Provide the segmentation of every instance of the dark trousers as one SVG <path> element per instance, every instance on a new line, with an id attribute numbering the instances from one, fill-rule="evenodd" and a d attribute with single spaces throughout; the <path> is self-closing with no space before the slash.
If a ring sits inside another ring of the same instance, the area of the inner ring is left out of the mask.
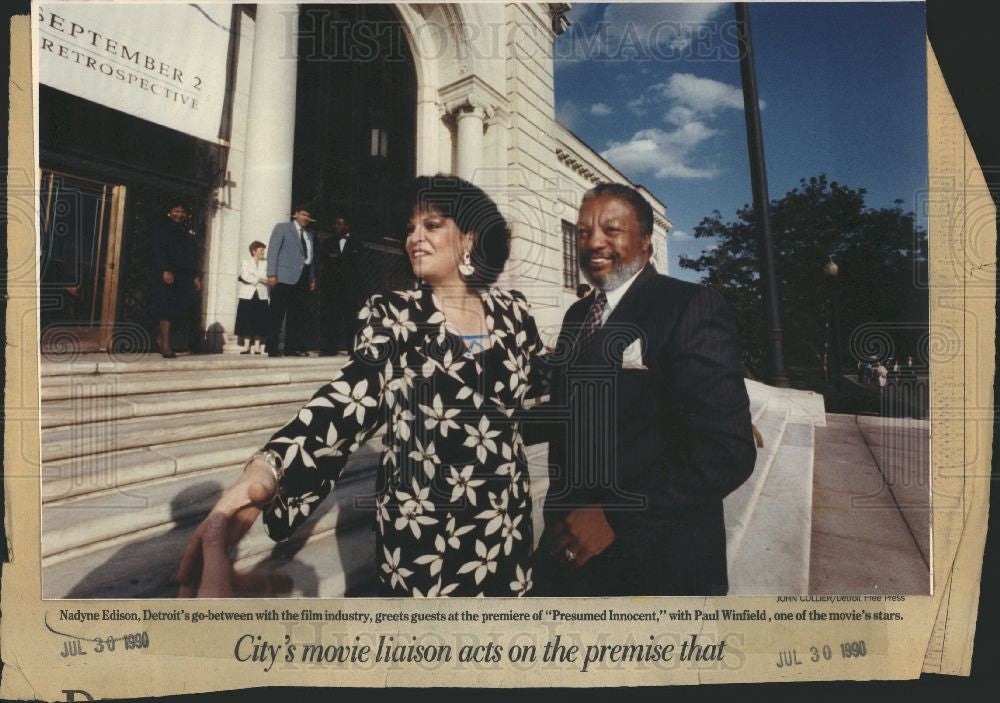
<path id="1" fill-rule="evenodd" d="M 322 351 L 326 353 L 335 353 L 341 351 L 352 351 L 354 344 L 354 337 L 356 332 L 358 311 L 353 307 L 347 293 L 342 289 L 337 289 L 332 296 L 328 294 L 324 300 L 321 315 L 322 340 L 321 345 Z"/>
<path id="2" fill-rule="evenodd" d="M 269 354 L 279 351 L 279 344 L 282 322 L 285 321 L 285 336 L 284 353 L 288 354 L 305 351 L 302 339 L 303 325 L 308 296 L 309 284 L 308 271 L 304 268 L 298 282 L 294 284 L 277 283 L 270 293 L 270 332 L 267 345 Z"/>

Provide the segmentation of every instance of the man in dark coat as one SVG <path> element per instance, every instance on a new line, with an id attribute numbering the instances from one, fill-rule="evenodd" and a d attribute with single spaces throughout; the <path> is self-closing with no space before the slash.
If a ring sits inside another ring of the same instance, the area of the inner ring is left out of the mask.
<path id="1" fill-rule="evenodd" d="M 352 339 L 359 309 L 361 304 L 358 273 L 359 255 L 362 245 L 351 232 L 350 225 L 346 217 L 338 216 L 334 222 L 334 237 L 328 243 L 325 258 L 325 279 L 321 290 L 322 298 L 321 310 L 322 328 L 321 355 L 333 355 L 341 351 L 349 351 L 353 343 Z"/>
<path id="2" fill-rule="evenodd" d="M 552 360 L 553 396 L 546 412 L 558 428 L 550 436 L 551 481 L 545 504 L 545 531 L 538 551 L 534 576 L 539 595 L 599 596 L 608 595 L 724 595 L 728 590 L 723 498 L 744 482 L 753 471 L 756 455 L 735 321 L 717 291 L 660 275 L 650 264 L 653 211 L 640 193 L 627 186 L 604 183 L 585 193 L 578 218 L 580 266 L 596 291 L 568 309 Z"/>

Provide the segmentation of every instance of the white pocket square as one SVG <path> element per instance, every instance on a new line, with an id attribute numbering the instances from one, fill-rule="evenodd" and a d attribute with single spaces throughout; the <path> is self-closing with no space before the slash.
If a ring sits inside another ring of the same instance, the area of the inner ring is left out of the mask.
<path id="1" fill-rule="evenodd" d="M 622 369 L 646 369 L 647 367 L 643 364 L 641 340 L 637 339 L 624 350 L 622 360 Z"/>

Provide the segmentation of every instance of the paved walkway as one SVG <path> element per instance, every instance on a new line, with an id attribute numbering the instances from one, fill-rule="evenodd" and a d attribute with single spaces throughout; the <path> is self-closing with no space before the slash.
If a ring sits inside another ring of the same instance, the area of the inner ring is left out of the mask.
<path id="1" fill-rule="evenodd" d="M 816 427 L 815 440 L 810 585 L 812 594 L 925 594 L 929 592 L 930 499 L 929 494 L 929 424 L 925 421 L 833 414 L 827 414 L 827 427 Z"/>

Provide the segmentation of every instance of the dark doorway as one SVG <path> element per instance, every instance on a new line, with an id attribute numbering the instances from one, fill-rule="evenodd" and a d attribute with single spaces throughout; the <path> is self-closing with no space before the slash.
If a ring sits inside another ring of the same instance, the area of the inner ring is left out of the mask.
<path id="1" fill-rule="evenodd" d="M 352 233 L 367 241 L 381 241 L 384 237 L 401 238 L 400 224 L 390 205 L 396 202 L 403 187 L 415 174 L 416 78 L 414 63 L 400 18 L 391 7 L 383 5 L 303 5 L 299 20 L 299 48 L 293 193 L 297 202 L 310 203 L 320 232 L 332 231 L 333 219 L 340 214 L 351 218 Z"/>
<path id="2" fill-rule="evenodd" d="M 326 329 L 337 325 L 332 318 L 352 318 L 364 300 L 375 291 L 402 287 L 408 280 L 410 270 L 402 251 L 403 217 L 397 208 L 402 191 L 415 174 L 416 96 L 416 70 L 401 19 L 389 5 L 303 5 L 299 18 L 299 47 L 293 188 L 294 202 L 308 205 L 316 221 L 320 294 L 311 297 L 309 348 L 329 346 Z M 348 267 L 329 252 L 339 252 L 333 227 L 336 217 L 346 217 L 358 246 Z"/>
<path id="3" fill-rule="evenodd" d="M 42 171 L 40 194 L 40 319 L 43 347 L 59 348 L 68 353 L 107 348 L 114 325 L 117 296 L 117 273 L 119 260 L 125 187 L 119 184 L 98 182 L 52 171 Z"/>
<path id="4" fill-rule="evenodd" d="M 156 324 L 151 315 L 149 293 L 153 276 L 150 247 L 150 229 L 166 217 L 167 202 L 179 197 L 191 213 L 190 226 L 204 251 L 205 224 L 211 214 L 211 194 L 222 178 L 225 148 L 41 85 L 39 89 L 39 129 L 40 161 L 44 183 L 40 192 L 41 240 L 42 352 L 50 357 L 93 348 L 133 353 L 150 349 Z M 176 340 L 177 349 L 197 348 L 200 338 L 201 302 L 196 302 L 185 338 Z"/>

